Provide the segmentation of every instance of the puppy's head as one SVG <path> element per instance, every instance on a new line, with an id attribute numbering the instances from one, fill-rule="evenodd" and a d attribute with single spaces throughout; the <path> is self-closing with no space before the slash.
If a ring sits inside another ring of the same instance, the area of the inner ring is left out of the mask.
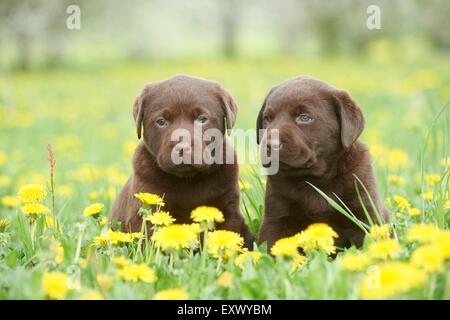
<path id="1" fill-rule="evenodd" d="M 266 150 L 260 150 L 269 153 L 277 151 L 279 155 L 279 170 L 282 175 L 307 175 L 320 176 L 326 173 L 331 164 L 336 160 L 336 156 L 349 149 L 362 132 L 364 125 L 364 118 L 361 110 L 346 91 L 339 90 L 322 81 L 309 77 L 300 77 L 284 81 L 270 91 L 265 100 L 257 119 L 257 139 Z M 278 138 L 272 138 L 275 134 L 271 135 L 272 129 L 278 130 Z"/>
<path id="2" fill-rule="evenodd" d="M 212 142 L 202 136 L 206 130 L 213 129 L 223 137 L 225 132 L 233 127 L 236 118 L 237 106 L 232 96 L 216 82 L 182 75 L 178 75 L 163 81 L 146 85 L 134 102 L 133 112 L 136 125 L 138 139 L 142 136 L 147 149 L 155 159 L 159 167 L 166 172 L 181 177 L 188 177 L 213 169 L 214 165 L 204 161 L 208 150 L 207 146 Z"/>

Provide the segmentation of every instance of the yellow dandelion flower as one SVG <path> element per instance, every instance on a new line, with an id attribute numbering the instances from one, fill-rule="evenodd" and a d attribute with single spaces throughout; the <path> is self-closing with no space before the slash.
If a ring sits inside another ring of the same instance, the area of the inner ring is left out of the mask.
<path id="1" fill-rule="evenodd" d="M 134 196 L 141 201 L 142 204 L 147 205 L 151 205 L 164 206 L 165 204 L 162 198 L 159 196 L 155 194 L 147 193 L 135 193 Z"/>
<path id="2" fill-rule="evenodd" d="M 139 264 L 131 264 L 123 266 L 123 268 L 118 271 L 118 274 L 123 280 L 133 282 L 141 281 L 143 282 L 150 283 L 156 281 L 156 276 L 153 270 L 149 266 L 144 263 Z"/>
<path id="3" fill-rule="evenodd" d="M 240 190 L 248 189 L 252 189 L 254 186 L 250 182 L 244 181 L 239 181 L 239 186 Z"/>
<path id="4" fill-rule="evenodd" d="M 422 211 L 421 210 L 417 208 L 412 207 L 407 209 L 409 216 L 413 217 L 418 216 L 422 214 Z"/>
<path id="5" fill-rule="evenodd" d="M 43 185 L 39 184 L 29 184 L 24 186 L 20 189 L 18 194 L 20 199 L 22 203 L 26 204 L 30 203 L 34 203 L 42 201 L 46 196 L 46 191 Z"/>
<path id="6" fill-rule="evenodd" d="M 237 267 L 238 266 L 243 269 L 250 257 L 250 261 L 252 261 L 255 265 L 258 264 L 260 259 L 262 255 L 260 252 L 252 251 L 247 251 L 240 254 L 235 258 L 234 263 Z"/>
<path id="7" fill-rule="evenodd" d="M 202 231 L 199 223 L 193 223 L 186 225 L 188 227 L 194 232 L 197 234 L 198 234 Z"/>
<path id="8" fill-rule="evenodd" d="M 441 231 L 438 227 L 433 224 L 417 224 L 412 226 L 407 230 L 406 235 L 406 239 L 408 242 L 412 242 L 417 241 L 423 243 L 428 243 L 433 241 L 437 239 L 440 235 Z"/>
<path id="9" fill-rule="evenodd" d="M 115 166 L 109 166 L 106 171 L 106 173 L 108 180 L 112 185 L 116 185 L 120 186 L 127 182 L 128 177 L 119 167 Z"/>
<path id="10" fill-rule="evenodd" d="M 373 225 L 370 227 L 369 236 L 370 238 L 377 239 L 385 239 L 389 237 L 390 224 L 384 224 L 382 225 Z"/>
<path id="11" fill-rule="evenodd" d="M 444 204 L 444 209 L 449 210 L 450 210 L 450 200 L 447 200 Z"/>
<path id="12" fill-rule="evenodd" d="M 114 231 L 110 229 L 104 233 L 94 238 L 93 243 L 95 245 L 99 247 L 105 246 L 109 243 L 116 245 L 115 244 L 129 243 L 133 241 L 132 235 L 128 233 L 124 233 L 120 231 Z"/>
<path id="13" fill-rule="evenodd" d="M 92 241 L 93 244 L 98 247 L 103 247 L 107 245 L 107 241 L 104 237 L 100 236 L 96 236 L 98 237 L 95 237 Z"/>
<path id="14" fill-rule="evenodd" d="M 427 245 L 417 248 L 412 254 L 411 259 L 411 263 L 417 267 L 422 269 L 428 272 L 440 272 L 444 270 L 445 257 L 444 253 L 440 250 L 439 246 L 431 244 L 432 245 Z"/>
<path id="15" fill-rule="evenodd" d="M 225 259 L 230 258 L 233 254 L 241 251 L 243 246 L 244 240 L 239 234 L 231 231 L 223 230 L 219 230 L 208 233 L 206 241 L 206 245 L 209 253 L 215 257 L 221 257 Z"/>
<path id="16" fill-rule="evenodd" d="M 406 185 L 406 180 L 402 176 L 394 175 L 389 175 L 388 178 L 388 183 L 392 185 L 396 185 L 401 187 L 405 187 Z"/>
<path id="17" fill-rule="evenodd" d="M 154 299 L 155 300 L 185 300 L 189 299 L 187 294 L 186 291 L 181 288 L 170 288 L 172 289 L 167 289 L 159 292 L 155 294 Z"/>
<path id="18" fill-rule="evenodd" d="M 4 196 L 3 198 L 2 196 L 1 202 L 3 206 L 13 208 L 18 206 L 19 204 L 19 199 L 15 196 Z"/>
<path id="19" fill-rule="evenodd" d="M 317 223 L 310 225 L 307 229 L 296 235 L 300 247 L 306 250 L 314 249 L 318 249 L 323 250 L 328 254 L 335 253 L 334 238 L 338 238 L 338 235 L 331 227 L 324 223 Z"/>
<path id="20" fill-rule="evenodd" d="M 104 196 L 109 199 L 115 199 L 117 194 L 117 192 L 116 188 L 112 187 L 109 187 L 102 192 L 104 192 Z"/>
<path id="21" fill-rule="evenodd" d="M 362 280 L 360 287 L 360 294 L 363 299 L 384 299 L 393 297 L 398 294 L 405 293 L 415 288 L 417 288 L 425 284 L 427 280 L 427 274 L 421 270 L 409 264 L 401 262 L 387 262 L 385 263 L 370 269 Z"/>
<path id="22" fill-rule="evenodd" d="M 411 206 L 409 202 L 406 198 L 403 197 L 398 195 L 394 195 L 394 202 L 395 202 L 397 206 L 401 211 L 409 209 Z"/>
<path id="23" fill-rule="evenodd" d="M 65 198 L 69 198 L 73 193 L 73 192 L 72 188 L 68 185 L 62 185 L 58 187 L 57 187 L 55 191 L 55 194 L 60 197 Z"/>
<path id="24" fill-rule="evenodd" d="M 69 290 L 68 282 L 68 278 L 66 274 L 59 272 L 49 272 L 44 274 L 42 278 L 42 285 L 45 297 L 49 299 L 56 300 L 63 299 L 65 295 Z"/>
<path id="25" fill-rule="evenodd" d="M 190 216 L 193 221 L 198 223 L 203 222 L 211 223 L 215 222 L 219 222 L 219 223 L 224 221 L 224 218 L 222 212 L 218 209 L 214 207 L 205 206 L 201 206 L 196 208 L 192 211 Z"/>
<path id="26" fill-rule="evenodd" d="M 402 252 L 403 248 L 396 240 L 392 239 L 386 239 L 384 240 L 380 240 L 371 244 L 368 248 L 368 253 L 371 258 L 383 259 L 394 258 L 398 256 Z"/>
<path id="27" fill-rule="evenodd" d="M 91 191 L 93 192 L 89 192 L 88 195 L 88 199 L 92 201 L 94 201 L 98 199 L 99 197 L 99 192 L 95 191 Z"/>
<path id="28" fill-rule="evenodd" d="M 230 288 L 232 287 L 232 283 L 233 277 L 231 272 L 227 271 L 225 271 L 218 277 L 217 282 L 219 287 L 226 288 Z"/>
<path id="29" fill-rule="evenodd" d="M 107 217 L 102 217 L 101 219 L 100 217 L 99 224 L 102 226 L 104 226 L 108 224 L 109 222 Z"/>
<path id="30" fill-rule="evenodd" d="M 105 206 L 101 203 L 95 203 L 91 205 L 90 205 L 84 209 L 83 214 L 85 216 L 98 216 L 103 209 L 104 207 Z"/>
<path id="31" fill-rule="evenodd" d="M 96 277 L 96 279 L 98 286 L 102 289 L 106 291 L 110 289 L 112 286 L 114 282 L 114 277 L 110 276 L 112 275 L 104 274 L 98 274 Z"/>
<path id="32" fill-rule="evenodd" d="M 3 218 L 1 219 L 0 220 L 0 232 L 3 232 L 10 224 L 10 220 L 7 218 Z"/>
<path id="33" fill-rule="evenodd" d="M 146 216 L 146 221 L 150 222 L 154 225 L 163 226 L 167 226 L 173 223 L 176 219 L 175 219 L 171 216 L 169 212 L 164 211 L 161 211 L 153 213 L 152 214 L 147 217 Z"/>
<path id="34" fill-rule="evenodd" d="M 288 237 L 277 240 L 271 248 L 270 253 L 275 256 L 279 256 L 294 257 L 298 255 L 298 249 L 299 245 L 296 236 L 291 236 L 293 237 Z"/>
<path id="35" fill-rule="evenodd" d="M 54 260 L 57 264 L 61 264 L 63 262 L 64 258 L 64 248 L 61 244 L 60 242 L 55 240 L 52 244 L 51 246 L 51 250 L 53 251 L 55 255 Z"/>
<path id="36" fill-rule="evenodd" d="M 0 187 L 6 187 L 10 185 L 11 185 L 12 181 L 12 180 L 9 176 L 5 175 L 0 175 Z"/>
<path id="37" fill-rule="evenodd" d="M 81 293 L 79 299 L 82 300 L 104 300 L 104 299 L 103 295 L 99 292 L 95 290 L 86 290 Z"/>
<path id="38" fill-rule="evenodd" d="M 443 167 L 450 167 L 450 156 L 447 156 L 449 157 L 443 158 L 441 159 L 440 164 Z"/>
<path id="39" fill-rule="evenodd" d="M 88 259 L 84 258 L 80 258 L 78 261 L 78 266 L 79 264 L 80 268 L 84 270 L 84 268 L 85 270 L 88 264 Z"/>
<path id="40" fill-rule="evenodd" d="M 132 156 L 134 154 L 137 144 L 135 141 L 125 141 L 127 142 L 123 143 L 123 147 L 122 147 L 124 152 L 127 157 L 127 158 Z"/>
<path id="41" fill-rule="evenodd" d="M 26 215 L 32 217 L 36 217 L 40 215 L 44 214 L 44 215 L 50 212 L 49 208 L 39 203 L 29 203 L 21 207 L 22 212 Z"/>
<path id="42" fill-rule="evenodd" d="M 133 238 L 132 238 L 131 234 L 122 232 L 120 231 L 114 231 L 110 229 L 100 236 L 102 239 L 113 244 L 128 243 L 132 242 Z"/>
<path id="43" fill-rule="evenodd" d="M 81 182 L 92 182 L 99 181 L 102 176 L 102 172 L 101 172 L 100 168 L 90 164 L 84 164 L 77 170 L 72 172 L 72 178 Z"/>
<path id="44" fill-rule="evenodd" d="M 117 256 L 119 257 L 114 257 L 113 256 L 112 261 L 116 266 L 120 267 L 124 267 L 128 265 L 132 264 L 131 260 L 127 259 L 129 258 L 125 256 Z"/>
<path id="45" fill-rule="evenodd" d="M 409 158 L 406 152 L 400 149 L 391 149 L 384 153 L 380 158 L 380 164 L 385 167 L 389 168 L 390 170 L 397 171 L 398 169 L 406 167 L 409 163 Z"/>
<path id="46" fill-rule="evenodd" d="M 421 194 L 421 196 L 424 200 L 428 201 L 432 201 L 433 199 L 433 192 L 429 191 L 430 192 L 425 192 Z"/>
<path id="47" fill-rule="evenodd" d="M 374 142 L 375 143 L 371 143 L 369 149 L 370 147 L 370 152 L 373 156 L 374 158 L 378 158 L 385 154 L 387 151 L 387 147 L 381 144 Z"/>
<path id="48" fill-rule="evenodd" d="M 50 228 L 56 227 L 55 226 L 55 219 L 50 216 L 46 215 L 45 218 L 45 227 Z"/>
<path id="49" fill-rule="evenodd" d="M 433 243 L 434 244 L 436 245 L 445 257 L 446 259 L 450 259 L 450 231 L 448 230 L 441 230 L 441 232 Z"/>
<path id="50" fill-rule="evenodd" d="M 340 266 L 343 270 L 352 271 L 362 271 L 366 269 L 371 263 L 371 258 L 365 253 L 347 253 L 340 261 Z"/>
<path id="51" fill-rule="evenodd" d="M 424 176 L 425 184 L 429 186 L 433 186 L 440 182 L 441 180 L 441 176 L 438 174 L 425 174 Z"/>
<path id="52" fill-rule="evenodd" d="M 138 232 L 134 232 L 130 233 L 131 238 L 134 242 L 134 240 L 138 240 L 144 237 L 144 235 L 142 233 Z"/>
<path id="53" fill-rule="evenodd" d="M 407 154 L 404 150 L 398 149 L 391 149 L 388 156 L 389 158 L 389 165 L 388 165 L 392 170 L 396 170 L 400 168 L 405 167 L 407 166 L 409 162 L 409 158 Z"/>
<path id="54" fill-rule="evenodd" d="M 305 265 L 307 261 L 307 259 L 304 255 L 298 254 L 293 261 L 291 265 L 291 271 L 293 272 L 299 269 Z"/>
<path id="55" fill-rule="evenodd" d="M 0 152 L 0 166 L 4 165 L 6 163 L 7 159 L 6 154 L 2 152 Z"/>
<path id="56" fill-rule="evenodd" d="M 190 225 L 184 224 L 183 225 L 177 224 L 173 224 L 159 229 L 154 232 L 151 238 L 152 241 L 154 241 L 155 245 L 160 248 L 164 251 L 172 249 L 177 250 L 183 248 L 191 248 L 195 247 L 198 243 L 198 233 L 196 229 Z"/>
<path id="57" fill-rule="evenodd" d="M 44 186 L 45 186 L 46 182 L 46 175 L 45 175 L 41 173 L 35 172 L 31 174 L 31 176 L 27 179 L 29 180 L 31 184 L 38 184 Z M 22 185 L 22 184 L 23 183 L 19 184 Z"/>

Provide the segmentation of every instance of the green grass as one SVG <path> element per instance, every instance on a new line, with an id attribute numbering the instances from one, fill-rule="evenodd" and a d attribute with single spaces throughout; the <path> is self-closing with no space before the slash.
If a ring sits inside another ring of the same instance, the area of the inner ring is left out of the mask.
<path id="1" fill-rule="evenodd" d="M 449 130 L 450 64 L 445 57 L 434 57 L 417 63 L 384 63 L 361 59 L 309 59 L 277 58 L 250 60 L 217 60 L 167 61 L 156 63 L 122 63 L 114 65 L 97 65 L 48 71 L 40 70 L 21 73 L 3 73 L 0 78 L 0 152 L 6 160 L 0 162 L 0 198 L 16 194 L 21 186 L 33 182 L 45 184 L 50 191 L 49 164 L 47 158 L 47 144 L 51 143 L 55 152 L 55 209 L 53 213 L 60 228 L 45 228 L 45 222 L 41 218 L 33 228 L 19 209 L 0 204 L 0 218 L 8 217 L 12 223 L 0 237 L 0 299 L 37 299 L 45 298 L 41 282 L 44 272 L 62 271 L 77 283 L 65 297 L 75 299 L 88 289 L 96 290 L 109 299 L 150 299 L 161 289 L 182 287 L 192 299 L 360 299 L 359 286 L 365 272 L 351 272 L 341 269 L 339 262 L 345 252 L 332 261 L 322 252 L 309 252 L 307 264 L 295 272 L 291 272 L 291 260 L 267 256 L 265 247 L 258 248 L 263 254 L 259 264 L 248 263 L 243 270 L 235 265 L 232 260 L 220 261 L 204 253 L 187 252 L 171 257 L 156 253 L 147 246 L 142 255 L 130 253 L 137 248 L 122 246 L 98 250 L 90 244 L 102 230 L 95 221 L 82 215 L 83 208 L 95 201 L 105 204 L 103 215 L 107 214 L 117 192 L 130 172 L 131 149 L 137 142 L 131 111 L 132 102 L 145 83 L 165 78 L 179 72 L 217 80 L 236 97 L 239 110 L 236 128 L 254 129 L 256 115 L 268 90 L 278 82 L 297 75 L 310 74 L 350 91 L 363 110 L 366 118 L 366 128 L 361 139 L 371 147 L 381 196 L 392 213 L 392 229 L 404 249 L 397 260 L 408 262 L 417 245 L 405 242 L 405 233 L 412 224 L 431 223 L 442 229 L 449 229 L 449 210 L 443 208 L 449 199 L 449 167 L 440 163 L 450 155 Z M 241 190 L 241 209 L 253 233 L 257 234 L 263 214 L 265 182 L 257 167 L 241 169 L 241 181 L 248 187 Z M 393 298 L 450 299 L 450 274 L 448 260 L 441 272 L 428 272 L 426 283 Z M 154 269 L 159 280 L 150 284 L 141 282 L 133 283 L 120 280 L 110 255 L 129 254 L 136 263 L 144 262 Z M 392 199 L 394 195 L 402 196 L 423 213 L 414 217 L 398 209 Z M 220 288 L 217 279 L 223 271 L 230 271 L 233 277 L 233 287 Z M 52 245 L 54 238 L 64 247 L 64 258 L 61 264 L 55 263 Z M 100 288 L 96 280 L 97 274 L 108 274 L 114 279 L 112 287 L 107 290 Z M 389 183 L 391 175 L 402 176 L 404 184 Z M 426 201 L 420 196 L 425 191 L 433 191 L 433 201 Z M 338 215 L 346 211 L 344 204 L 335 202 Z M 426 177 L 434 173 L 441 178 L 431 184 Z M 52 208 L 50 193 L 44 203 Z M 363 252 L 371 244 L 367 239 Z M 362 196 L 365 189 L 360 185 L 359 191 Z"/>

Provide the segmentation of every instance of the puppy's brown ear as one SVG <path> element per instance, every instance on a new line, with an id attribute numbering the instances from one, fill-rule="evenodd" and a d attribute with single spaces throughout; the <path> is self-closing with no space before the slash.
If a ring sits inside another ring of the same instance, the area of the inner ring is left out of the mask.
<path id="1" fill-rule="evenodd" d="M 256 130 L 257 144 L 259 144 L 262 138 L 261 131 L 263 128 L 263 114 L 267 104 L 267 101 L 272 92 L 278 87 L 273 87 L 269 92 L 266 97 L 259 112 L 256 123 Z"/>
<path id="2" fill-rule="evenodd" d="M 133 106 L 133 114 L 136 125 L 136 132 L 139 139 L 141 138 L 142 134 L 143 126 L 143 122 L 145 111 L 148 106 L 149 100 L 151 96 L 155 91 L 158 83 L 153 83 L 147 85 L 143 88 L 141 92 L 135 99 Z"/>
<path id="3" fill-rule="evenodd" d="M 351 97 L 348 92 L 344 91 L 337 91 L 333 96 L 333 98 L 337 107 L 337 113 L 340 119 L 341 131 L 341 141 L 344 149 L 350 148 L 352 144 L 356 141 L 362 132 L 364 128 L 365 120 L 362 112 L 355 102 Z"/>
<path id="4" fill-rule="evenodd" d="M 237 112 L 237 105 L 234 99 L 224 88 L 219 85 L 217 85 L 217 90 L 225 116 L 225 127 L 229 136 L 231 133 L 230 131 L 234 126 L 236 120 Z"/>
<path id="5" fill-rule="evenodd" d="M 141 93 L 140 95 L 136 97 L 133 106 L 133 114 L 136 125 L 136 130 L 137 136 L 140 140 L 142 133 L 142 124 L 144 115 L 145 105 L 145 99 L 142 98 L 143 94 Z"/>

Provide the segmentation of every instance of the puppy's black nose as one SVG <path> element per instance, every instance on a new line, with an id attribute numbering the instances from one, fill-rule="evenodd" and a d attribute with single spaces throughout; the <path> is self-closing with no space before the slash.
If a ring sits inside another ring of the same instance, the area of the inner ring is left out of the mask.
<path id="1" fill-rule="evenodd" d="M 267 141 L 267 150 L 268 152 L 275 151 L 279 151 L 282 147 L 282 146 L 281 142 L 277 139 L 271 139 Z"/>
<path id="2" fill-rule="evenodd" d="M 191 146 L 188 144 L 178 143 L 180 144 L 175 145 L 173 150 L 181 156 L 184 154 L 190 154 L 191 152 Z"/>

